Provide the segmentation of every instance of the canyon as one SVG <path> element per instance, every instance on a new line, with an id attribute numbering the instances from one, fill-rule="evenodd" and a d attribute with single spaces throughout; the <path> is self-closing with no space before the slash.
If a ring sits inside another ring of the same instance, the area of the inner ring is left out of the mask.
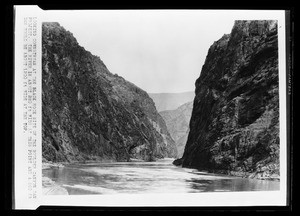
<path id="1" fill-rule="evenodd" d="M 177 148 L 177 157 L 182 157 L 186 143 L 189 132 L 189 124 L 192 112 L 193 104 L 192 100 L 180 106 L 176 109 L 172 110 L 167 110 L 159 112 L 159 113 L 163 118 L 165 122 L 169 132 L 174 141 Z"/>
<path id="2" fill-rule="evenodd" d="M 277 22 L 272 20 L 243 21 L 238 19 L 234 24 L 232 31 L 213 43 L 209 49 L 199 77 L 195 82 L 195 92 L 174 93 L 149 93 L 118 75 L 110 72 L 102 60 L 79 45 L 73 34 L 54 22 L 45 22 L 42 26 L 42 154 L 44 162 L 54 162 L 123 161 L 141 160 L 149 162 L 165 158 L 177 158 L 172 164 L 206 171 L 251 178 L 280 180 L 279 163 L 279 114 L 278 47 Z"/>

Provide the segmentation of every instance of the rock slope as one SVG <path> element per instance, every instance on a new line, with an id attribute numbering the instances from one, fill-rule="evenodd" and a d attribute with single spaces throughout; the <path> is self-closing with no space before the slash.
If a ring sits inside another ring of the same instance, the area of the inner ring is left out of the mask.
<path id="1" fill-rule="evenodd" d="M 262 21 L 236 21 L 230 34 L 224 36 L 210 47 L 200 75 L 195 84 L 196 88 L 189 134 L 183 157 L 175 161 L 174 164 L 181 164 L 185 167 L 193 167 L 247 177 L 254 177 L 264 179 L 279 179 L 279 107 L 278 78 L 278 46 L 277 21 L 261 20 Z"/>
<path id="2" fill-rule="evenodd" d="M 195 94 L 192 90 L 191 92 L 173 93 L 149 93 L 149 95 L 153 100 L 155 103 L 156 109 L 160 112 L 166 110 L 172 110 L 176 109 L 183 104 L 193 100 L 195 96 Z"/>
<path id="3" fill-rule="evenodd" d="M 175 144 L 168 132 L 164 121 L 157 111 L 153 101 L 146 92 L 118 75 L 110 73 L 99 57 L 93 55 L 80 46 L 72 34 L 57 23 L 50 23 L 42 24 L 42 148 L 43 160 L 55 162 L 64 161 L 70 162 L 75 161 L 98 160 L 129 161 L 131 157 L 148 161 L 155 160 L 154 158 L 173 157 L 177 155 Z"/>
<path id="4" fill-rule="evenodd" d="M 159 113 L 163 118 L 164 119 L 167 126 L 169 132 L 174 141 L 175 141 L 178 153 L 178 157 L 182 157 L 184 149 L 187 139 L 189 131 L 189 124 L 192 112 L 193 104 L 192 100 L 191 102 L 186 103 L 174 110 L 168 110 L 160 112 Z"/>

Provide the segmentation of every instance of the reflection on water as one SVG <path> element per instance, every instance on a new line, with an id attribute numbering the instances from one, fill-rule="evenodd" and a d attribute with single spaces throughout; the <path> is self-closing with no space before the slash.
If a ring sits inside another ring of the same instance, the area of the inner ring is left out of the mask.
<path id="1" fill-rule="evenodd" d="M 62 168 L 43 169 L 43 175 L 51 179 L 61 186 L 67 189 L 69 194 L 93 194 L 116 193 L 188 193 L 201 192 L 224 191 L 262 191 L 279 190 L 279 182 L 274 181 L 258 180 L 211 174 L 200 172 L 195 169 L 182 168 L 172 165 L 172 159 L 166 159 L 155 162 L 131 162 L 109 163 L 99 163 L 77 164 L 69 165 Z"/>

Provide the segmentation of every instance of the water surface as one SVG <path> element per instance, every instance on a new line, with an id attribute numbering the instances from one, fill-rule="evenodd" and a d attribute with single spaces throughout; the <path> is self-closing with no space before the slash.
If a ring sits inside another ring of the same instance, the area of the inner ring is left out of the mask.
<path id="1" fill-rule="evenodd" d="M 53 180 L 59 185 L 67 190 L 69 194 L 99 194 L 122 193 L 189 193 L 223 191 L 270 191 L 279 190 L 279 182 L 275 181 L 262 180 L 242 178 L 223 175 L 217 175 L 199 171 L 195 169 L 177 167 L 172 164 L 173 159 L 165 159 L 154 162 L 129 162 L 97 163 L 73 164 L 58 168 L 43 169 L 43 175 Z"/>

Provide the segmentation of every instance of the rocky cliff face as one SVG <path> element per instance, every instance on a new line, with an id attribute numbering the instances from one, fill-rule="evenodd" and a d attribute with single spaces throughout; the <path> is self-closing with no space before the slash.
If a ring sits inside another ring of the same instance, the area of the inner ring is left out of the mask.
<path id="1" fill-rule="evenodd" d="M 164 120 L 157 112 L 153 101 L 146 92 L 119 76 L 111 74 L 99 57 L 93 55 L 78 44 L 72 33 L 67 31 L 57 23 L 43 23 L 42 28 L 42 105 L 42 141 L 43 159 L 50 161 L 68 161 L 101 160 L 105 159 L 117 161 L 127 161 L 131 158 L 138 158 L 148 161 L 164 157 L 175 157 L 177 153 L 175 145 L 167 130 Z"/>
<path id="2" fill-rule="evenodd" d="M 192 112 L 193 105 L 192 101 L 182 105 L 176 109 L 174 110 L 168 110 L 160 112 L 159 113 L 163 118 L 164 119 L 167 126 L 168 130 L 176 145 L 178 153 L 178 157 L 182 157 L 187 139 L 189 131 L 189 124 Z"/>
<path id="3" fill-rule="evenodd" d="M 207 170 L 220 171 L 230 174 L 262 178 L 279 179 L 279 104 L 278 81 L 278 46 L 277 21 L 236 21 L 230 35 L 225 35 L 210 47 L 200 76 L 197 80 L 192 115 L 190 123 L 190 131 L 184 153 L 181 159 L 174 161 L 174 164 L 181 164 L 185 167 L 194 167 Z"/>

